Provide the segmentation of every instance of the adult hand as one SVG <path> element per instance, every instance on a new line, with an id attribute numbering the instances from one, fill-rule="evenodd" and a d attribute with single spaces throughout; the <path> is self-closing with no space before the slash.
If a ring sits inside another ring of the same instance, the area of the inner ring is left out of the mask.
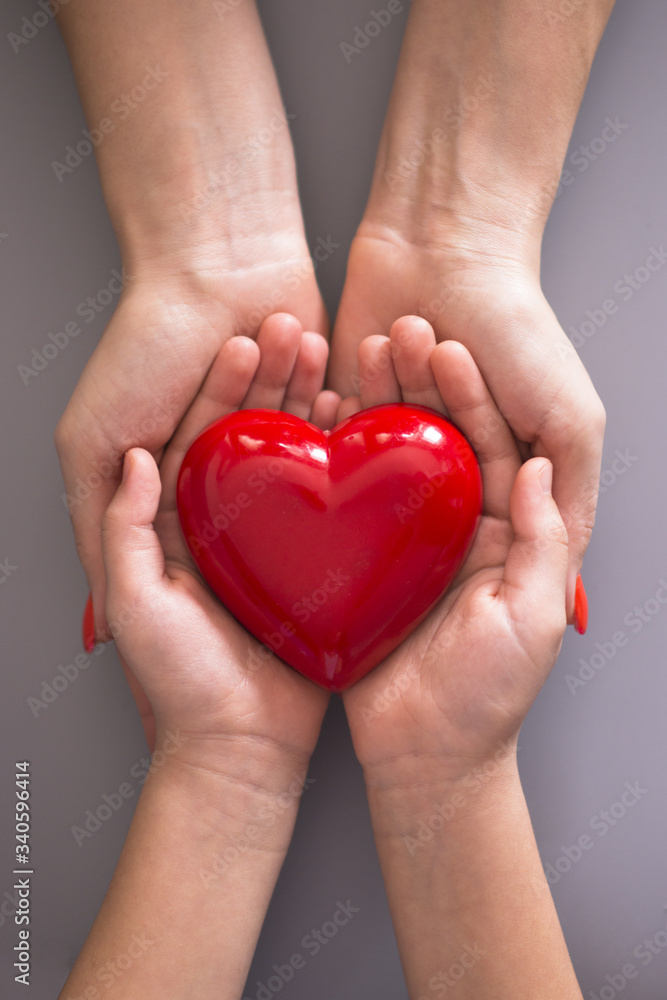
<path id="1" fill-rule="evenodd" d="M 348 272 L 334 332 L 331 385 L 345 396 L 358 390 L 350 385 L 359 341 L 368 334 L 386 334 L 395 319 L 414 313 L 432 322 L 438 341 L 456 339 L 468 348 L 515 438 L 522 443 L 521 455 L 547 456 L 554 464 L 554 495 L 568 530 L 570 550 L 567 596 L 568 618 L 573 619 L 575 584 L 594 521 L 605 418 L 603 407 L 580 361 L 543 296 L 539 279 L 541 242 L 547 218 L 558 189 L 565 156 L 593 60 L 614 0 L 590 0 L 565 16 L 556 5 L 537 8 L 530 0 L 506 0 L 501 8 L 484 0 L 417 0 L 411 6 L 377 158 L 368 204 L 350 253 Z"/>
<path id="2" fill-rule="evenodd" d="M 416 313 L 432 323 L 438 341 L 454 339 L 466 347 L 474 359 L 496 405 L 517 441 L 521 457 L 544 456 L 554 465 L 553 493 L 568 531 L 570 551 L 567 596 L 568 620 L 573 621 L 575 583 L 594 523 L 605 420 L 604 408 L 584 367 L 544 297 L 538 280 L 539 252 L 523 252 L 516 243 L 513 254 L 507 253 L 507 235 L 479 223 L 474 236 L 451 230 L 446 239 L 407 239 L 389 226 L 364 221 L 351 247 L 347 278 L 335 326 L 332 348 L 332 386 L 345 395 L 359 388 L 356 353 L 361 334 L 385 334 L 398 317 Z"/>
<path id="3" fill-rule="evenodd" d="M 283 309 L 297 318 L 305 329 L 327 335 L 327 321 L 304 234 L 289 126 L 255 3 L 213 4 L 210 0 L 122 2 L 91 0 L 84 4 L 60 4 L 58 17 L 90 129 L 107 124 L 95 151 L 103 193 L 129 280 L 118 307 L 87 366 L 58 427 L 56 437 L 78 550 L 93 596 L 97 639 L 110 639 L 104 616 L 105 597 L 100 538 L 101 519 L 119 483 L 122 456 L 133 446 L 148 450 L 157 462 L 191 404 L 195 401 L 222 345 L 233 335 L 255 337 L 264 317 Z"/>
<path id="4" fill-rule="evenodd" d="M 100 539 L 101 518 L 120 481 L 123 454 L 131 447 L 143 447 L 159 464 L 168 443 L 191 405 L 197 398 L 222 345 L 238 334 L 256 338 L 262 319 L 279 302 L 309 330 L 327 333 L 326 318 L 303 235 L 296 232 L 266 245 L 249 266 L 236 268 L 225 261 L 205 275 L 182 275 L 139 272 L 128 285 L 97 349 L 87 364 L 56 431 L 56 441 L 78 552 L 92 593 L 97 639 L 111 638 L 105 618 L 105 588 Z M 200 423 L 191 436 L 204 428 Z"/>

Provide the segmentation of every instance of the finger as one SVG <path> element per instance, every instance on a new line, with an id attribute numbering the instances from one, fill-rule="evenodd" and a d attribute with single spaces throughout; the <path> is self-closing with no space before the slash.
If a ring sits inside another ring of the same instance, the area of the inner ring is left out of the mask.
<path id="1" fill-rule="evenodd" d="M 466 437 L 475 450 L 480 465 L 484 490 L 484 513 L 507 520 L 510 516 L 510 495 L 521 461 L 513 435 L 496 406 L 480 372 L 468 350 L 457 341 L 447 341 L 438 345 L 432 353 L 431 362 L 437 385 L 452 420 Z"/>
<path id="2" fill-rule="evenodd" d="M 302 330 L 301 324 L 295 317 L 285 313 L 276 313 L 265 319 L 260 328 L 257 338 L 257 344 L 260 349 L 260 360 L 254 380 L 242 405 L 243 409 L 254 408 L 281 409 L 288 384 L 292 375 L 301 342 Z"/>
<path id="3" fill-rule="evenodd" d="M 62 436 L 56 435 L 56 445 L 62 469 L 65 492 L 63 498 L 66 502 L 72 523 L 77 552 L 88 582 L 93 613 L 92 635 L 89 634 L 89 643 L 108 641 L 111 637 L 105 613 L 106 584 L 99 529 L 102 518 L 120 482 L 123 456 L 110 447 L 103 446 L 94 453 L 86 453 L 81 444 L 74 452 Z"/>
<path id="4" fill-rule="evenodd" d="M 385 404 L 401 402 L 401 389 L 394 368 L 391 352 L 391 341 L 386 337 L 376 335 L 365 338 L 359 346 L 360 394 L 362 408 Z"/>
<path id="5" fill-rule="evenodd" d="M 328 344 L 319 333 L 303 332 L 293 370 L 286 390 L 281 409 L 285 412 L 295 415 L 305 420 L 310 420 L 314 402 L 323 385 L 328 355 Z"/>
<path id="6" fill-rule="evenodd" d="M 206 377 L 199 393 L 189 408 L 171 440 L 160 464 L 160 472 L 163 484 L 163 492 L 159 510 L 172 510 L 175 506 L 176 484 L 179 470 L 186 452 L 199 433 L 212 422 L 237 410 L 246 396 L 259 364 L 260 356 L 258 345 L 248 337 L 238 336 L 227 341 L 219 351 Z"/>
<path id="7" fill-rule="evenodd" d="M 605 412 L 599 397 L 592 390 L 594 399 L 591 403 L 590 394 L 577 401 L 571 400 L 565 421 L 561 423 L 556 413 L 544 428 L 540 438 L 534 447 L 534 453 L 547 456 L 554 464 L 554 480 L 553 493 L 568 532 L 570 548 L 567 589 L 568 621 L 573 622 L 576 578 L 581 566 L 594 524 L 597 504 L 605 421 Z"/>
<path id="8" fill-rule="evenodd" d="M 102 523 L 102 548 L 107 581 L 107 615 L 110 621 L 119 620 L 122 602 L 132 603 L 139 597 L 144 598 L 150 591 L 163 582 L 165 569 L 164 555 L 152 523 L 158 511 L 161 487 L 158 469 L 150 453 L 135 447 L 126 454 L 124 462 L 124 477 L 104 516 Z"/>
<path id="9" fill-rule="evenodd" d="M 403 402 L 432 408 L 444 414 L 445 408 L 430 363 L 432 353 L 436 346 L 436 338 L 432 327 L 426 320 L 416 316 L 405 316 L 393 323 L 390 332 L 391 351 L 396 374 L 401 390 Z"/>
<path id="10" fill-rule="evenodd" d="M 360 397 L 356 396 L 352 396 L 341 400 L 336 419 L 336 425 L 342 422 L 362 410 L 362 407 Z"/>
<path id="11" fill-rule="evenodd" d="M 338 421 L 337 418 L 338 411 L 341 401 L 340 397 L 337 393 L 330 390 L 323 390 L 316 398 L 313 405 L 310 421 L 322 430 L 332 430 Z"/>
<path id="12" fill-rule="evenodd" d="M 568 560 L 568 541 L 567 532 L 551 491 L 553 467 L 548 460 L 535 458 L 523 465 L 518 473 L 511 497 L 511 519 L 515 537 L 505 563 L 502 593 L 515 626 L 524 640 L 525 646 L 538 652 L 545 642 L 549 641 L 559 646 L 566 623 L 565 596 Z"/>

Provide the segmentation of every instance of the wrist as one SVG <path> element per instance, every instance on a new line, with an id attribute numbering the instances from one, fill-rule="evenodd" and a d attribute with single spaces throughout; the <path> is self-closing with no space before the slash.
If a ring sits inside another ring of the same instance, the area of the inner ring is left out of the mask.
<path id="1" fill-rule="evenodd" d="M 203 736 L 173 725 L 165 727 L 158 719 L 152 766 L 156 772 L 165 768 L 172 773 L 198 770 L 211 782 L 234 784 L 256 790 L 261 795 L 281 794 L 295 779 L 304 780 L 310 761 L 311 751 L 269 738 L 244 734 L 222 734 L 214 736 Z"/>
<path id="2" fill-rule="evenodd" d="M 402 201 L 406 221 L 413 212 L 431 222 L 441 222 L 444 233 L 450 220 L 471 219 L 539 240 L 559 184 L 562 165 L 590 68 L 611 4 L 598 1 L 581 7 L 563 31 L 555 31 L 547 14 L 526 0 L 512 0 L 499 11 L 484 0 L 471 0 L 463 5 L 453 0 L 413 0 L 378 155 L 371 199 Z"/>
<path id="3" fill-rule="evenodd" d="M 499 781 L 518 778 L 516 737 L 498 742 L 475 754 L 458 754 L 450 749 L 440 752 L 432 748 L 404 752 L 384 759 L 377 758 L 362 763 L 365 782 L 369 794 L 391 797 L 398 802 L 428 800 L 435 792 L 444 791 L 451 795 Z"/>
<path id="4" fill-rule="evenodd" d="M 390 245 L 398 254 L 409 253 L 411 259 L 420 261 L 419 268 L 435 266 L 438 270 L 452 275 L 483 267 L 485 272 L 495 268 L 502 275 L 512 274 L 520 281 L 539 286 L 541 246 L 543 227 L 529 228 L 506 225 L 493 202 L 480 200 L 473 204 L 452 206 L 426 199 L 420 201 L 389 193 L 372 193 L 356 235 L 360 242 L 372 241 Z M 353 258 L 355 249 L 354 244 L 350 253 Z"/>
<path id="5" fill-rule="evenodd" d="M 177 731 L 162 732 L 115 874 L 104 901 L 101 913 L 66 985 L 67 995 L 90 995 L 86 989 L 99 979 L 100 960 L 115 958 L 137 934 L 151 946 L 112 989 L 108 996 L 231 998 L 240 996 L 262 923 L 289 844 L 299 797 L 298 787 L 289 788 L 284 769 L 268 766 L 274 751 L 263 753 L 264 775 L 257 770 L 261 751 L 251 745 L 228 747 L 218 762 L 211 746 Z"/>
<path id="6" fill-rule="evenodd" d="M 415 837 L 424 842 L 430 838 L 429 832 L 446 828 L 452 831 L 469 823 L 477 824 L 488 811 L 522 793 L 516 758 L 516 746 L 504 745 L 484 760 L 461 762 L 454 768 L 451 761 L 440 764 L 430 761 L 402 763 L 400 767 L 364 770 L 365 778 L 376 838 L 407 843 Z"/>
<path id="7" fill-rule="evenodd" d="M 104 194 L 125 263 L 132 272 L 140 262 L 156 259 L 176 270 L 217 265 L 227 247 L 235 260 L 242 256 L 243 243 L 260 242 L 288 228 L 300 217 L 294 161 L 288 121 L 254 1 L 234 5 L 222 16 L 213 3 L 197 0 L 185 5 L 150 1 L 118 11 L 116 6 L 93 0 L 88 4 L 62 7 L 57 16 L 71 57 L 96 155 Z"/>
<path id="8" fill-rule="evenodd" d="M 482 238 L 501 238 L 518 249 L 540 243 L 552 204 L 559 191 L 560 177 L 566 146 L 554 152 L 549 162 L 535 163 L 536 155 L 517 138 L 515 147 L 508 151 L 506 141 L 497 144 L 492 137 L 496 129 L 483 117 L 465 113 L 453 105 L 436 110 L 425 107 L 407 119 L 403 114 L 393 121 L 391 108 L 380 142 L 367 211 L 369 218 L 384 218 L 390 210 L 402 231 L 412 229 L 418 237 L 432 235 L 437 239 L 452 230 L 480 231 Z M 466 101 L 481 107 L 495 85 L 492 77 L 481 75 Z M 460 121 L 456 128 L 447 123 L 450 117 Z"/>
<path id="9" fill-rule="evenodd" d="M 301 248 L 305 240 L 288 126 L 283 109 L 276 107 L 268 118 L 279 131 L 274 135 L 269 126 L 239 138 L 237 147 L 232 150 L 203 138 L 195 146 L 208 144 L 207 158 L 195 159 L 190 151 L 173 149 L 167 162 L 154 171 L 142 164 L 142 175 L 130 185 L 116 181 L 113 186 L 104 184 L 107 205 L 118 239 L 123 260 L 131 274 L 175 274 L 222 273 L 253 266 L 262 255 L 262 247 L 270 247 L 272 260 L 285 259 Z M 256 134 L 270 134 L 270 149 L 258 148 Z M 245 149 L 256 149 L 252 157 L 243 153 Z"/>
<path id="10" fill-rule="evenodd" d="M 205 741 L 173 728 L 158 732 L 146 786 L 148 794 L 165 796 L 171 801 L 193 811 L 206 831 L 219 828 L 224 831 L 223 846 L 250 837 L 254 850 L 265 850 L 271 853 L 286 851 L 301 797 L 313 780 L 307 777 L 309 755 L 277 747 L 267 741 L 247 738 L 229 738 Z"/>

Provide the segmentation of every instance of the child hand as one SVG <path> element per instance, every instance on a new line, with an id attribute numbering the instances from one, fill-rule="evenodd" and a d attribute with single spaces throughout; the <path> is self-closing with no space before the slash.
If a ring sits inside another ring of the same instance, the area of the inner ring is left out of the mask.
<path id="1" fill-rule="evenodd" d="M 357 755 L 368 773 L 375 773 L 379 782 L 426 779 L 431 766 L 454 777 L 491 758 L 501 747 L 513 748 L 522 722 L 558 655 L 566 622 L 565 600 L 568 551 L 566 530 L 550 491 L 552 466 L 545 458 L 534 458 L 522 465 L 519 448 L 467 349 L 454 340 L 437 345 L 431 326 L 419 317 L 405 317 L 393 324 L 390 338 L 370 337 L 360 345 L 361 397 L 341 403 L 338 416 L 349 415 L 356 408 L 401 401 L 431 407 L 450 417 L 474 446 L 481 467 L 484 493 L 483 513 L 476 539 L 466 561 L 450 589 L 424 622 L 384 663 L 343 695 Z"/>
<path id="2" fill-rule="evenodd" d="M 320 393 L 328 347 L 320 335 L 303 333 L 296 319 L 278 314 L 265 320 L 256 342 L 240 336 L 225 342 L 196 400 L 161 459 L 159 473 L 154 456 L 136 447 L 126 453 L 123 481 L 108 508 L 103 523 L 103 553 L 107 582 L 106 605 L 107 621 L 126 621 L 115 641 L 140 711 L 151 749 L 157 732 L 178 729 L 185 740 L 213 754 L 241 740 L 262 754 L 266 748 L 306 758 L 313 751 L 328 698 L 326 694 L 268 653 L 231 617 L 201 579 L 181 534 L 176 505 L 176 481 L 182 460 L 193 439 L 208 423 L 238 409 L 256 407 L 281 409 L 330 427 L 338 400 L 334 393 Z"/>

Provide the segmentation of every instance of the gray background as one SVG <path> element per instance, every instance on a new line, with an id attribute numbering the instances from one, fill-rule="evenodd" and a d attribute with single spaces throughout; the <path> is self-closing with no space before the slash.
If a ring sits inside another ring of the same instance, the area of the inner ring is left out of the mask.
<path id="1" fill-rule="evenodd" d="M 557 200 L 547 229 L 543 268 L 546 293 L 571 335 L 610 296 L 620 306 L 579 350 L 607 407 L 608 421 L 598 525 L 583 569 L 591 604 L 590 632 L 582 639 L 569 630 L 558 664 L 525 723 L 519 747 L 522 775 L 544 864 L 566 868 L 564 849 L 591 832 L 595 846 L 554 881 L 553 892 L 585 996 L 598 993 L 627 961 L 640 970 L 621 992 L 625 1000 L 663 1000 L 667 995 L 667 948 L 643 966 L 632 951 L 667 926 L 666 842 L 667 824 L 667 728 L 665 724 L 667 607 L 649 603 L 667 572 L 665 544 L 665 316 L 667 267 L 660 268 L 625 302 L 613 285 L 643 264 L 651 248 L 667 238 L 664 188 L 666 172 L 667 8 L 661 0 L 620 0 L 601 46 L 572 140 L 571 183 Z M 111 306 L 25 387 L 16 368 L 74 315 L 77 303 L 106 286 L 119 259 L 92 156 L 59 184 L 49 166 L 85 125 L 64 47 L 52 22 L 15 55 L 5 37 L 38 8 L 35 0 L 9 0 L 0 11 L 2 176 L 0 220 L 2 471 L 1 559 L 16 567 L 0 586 L 3 674 L 0 785 L 0 987 L 1 996 L 55 997 L 91 926 L 129 826 L 135 796 L 79 848 L 70 829 L 125 780 L 146 751 L 134 706 L 111 648 L 35 719 L 26 702 L 80 651 L 80 620 L 87 587 L 75 555 L 52 438 L 53 428 L 110 315 Z M 334 700 L 310 771 L 316 782 L 304 797 L 294 840 L 261 935 L 247 996 L 299 947 L 304 934 L 331 918 L 339 900 L 350 899 L 360 912 L 281 992 L 291 999 L 402 1000 L 406 995 L 371 835 L 363 789 L 339 703 Z M 309 241 L 329 234 L 343 246 L 317 270 L 329 308 L 335 310 L 344 275 L 345 255 L 367 193 L 374 153 L 405 18 L 399 15 L 348 65 L 339 49 L 372 9 L 366 0 L 327 3 L 275 0 L 262 6 L 296 143 Z M 11 911 L 14 760 L 32 762 L 34 966 L 30 990 L 13 984 L 11 948 L 16 939 Z M 602 838 L 590 825 L 599 811 L 618 801 L 626 783 L 639 781 L 646 793 Z M 573 694 L 566 680 L 620 629 L 630 638 Z M 600 136 L 607 116 L 628 126 L 582 171 L 576 150 Z M 648 620 L 637 629 L 623 619 L 648 600 Z M 629 455 L 621 475 L 612 469 L 617 449 Z"/>

